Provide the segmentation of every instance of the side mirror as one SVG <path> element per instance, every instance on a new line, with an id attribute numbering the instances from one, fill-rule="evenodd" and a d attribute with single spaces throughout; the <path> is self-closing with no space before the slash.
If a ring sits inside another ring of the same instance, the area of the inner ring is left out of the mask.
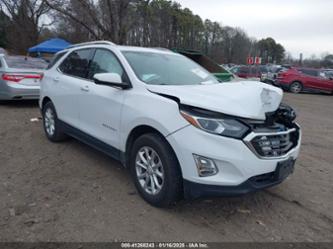
<path id="1" fill-rule="evenodd" d="M 95 84 L 103 85 L 107 85 L 117 87 L 124 89 L 130 88 L 128 87 L 130 86 L 126 83 L 122 82 L 121 76 L 119 74 L 115 73 L 97 73 L 99 74 L 95 74 L 93 77 Z"/>

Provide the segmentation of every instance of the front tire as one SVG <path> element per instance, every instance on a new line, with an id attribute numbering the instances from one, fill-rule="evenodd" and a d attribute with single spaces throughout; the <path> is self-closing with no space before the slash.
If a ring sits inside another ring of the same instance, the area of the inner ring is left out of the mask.
<path id="1" fill-rule="evenodd" d="M 178 161 L 172 149 L 165 139 L 157 134 L 151 133 L 140 136 L 134 143 L 130 155 L 130 171 L 136 187 L 142 198 L 153 206 L 162 207 L 167 207 L 173 204 L 181 198 L 182 194 L 182 177 Z"/>
<path id="2" fill-rule="evenodd" d="M 297 94 L 301 92 L 303 90 L 303 86 L 302 83 L 301 83 L 297 81 L 296 81 L 292 83 L 289 87 L 290 92 Z"/>
<path id="3" fill-rule="evenodd" d="M 60 123 L 58 119 L 56 111 L 54 105 L 51 103 L 53 102 L 49 102 L 44 105 L 44 106 L 42 110 L 43 121 L 43 125 L 45 133 L 48 139 L 53 142 L 59 142 L 64 140 L 68 137 L 62 131 Z"/>

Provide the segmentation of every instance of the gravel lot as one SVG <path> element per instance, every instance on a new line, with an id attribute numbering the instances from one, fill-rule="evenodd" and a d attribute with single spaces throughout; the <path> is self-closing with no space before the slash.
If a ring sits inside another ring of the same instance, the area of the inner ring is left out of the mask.
<path id="1" fill-rule="evenodd" d="M 303 146 L 294 174 L 281 185 L 258 193 L 236 198 L 222 198 L 182 202 L 170 209 L 157 209 L 146 204 L 137 194 L 128 172 L 120 164 L 101 153 L 73 139 L 59 144 L 50 143 L 44 135 L 41 122 L 30 122 L 31 118 L 41 116 L 36 102 L 25 102 L 5 104 L 0 105 L 0 241 L 121 241 L 125 240 L 144 241 L 327 241 L 333 241 L 333 102 L 333 96 L 304 94 L 298 95 L 285 94 L 285 101 L 298 111 L 298 120 L 303 129 Z"/>

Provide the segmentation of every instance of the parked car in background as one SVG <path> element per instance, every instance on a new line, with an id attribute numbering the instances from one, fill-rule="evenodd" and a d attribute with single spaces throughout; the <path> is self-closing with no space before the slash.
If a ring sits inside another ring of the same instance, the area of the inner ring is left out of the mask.
<path id="1" fill-rule="evenodd" d="M 332 79 L 333 77 L 333 69 L 324 69 L 323 72 L 326 78 Z"/>
<path id="2" fill-rule="evenodd" d="M 236 65 L 232 67 L 228 70 L 233 74 L 235 74 L 235 73 L 238 69 L 240 66 L 238 65 Z"/>
<path id="3" fill-rule="evenodd" d="M 47 63 L 44 60 L 36 58 L 20 56 L 12 56 L 8 55 L 0 54 L 0 100 L 10 100 L 33 99 L 39 99 L 40 81 L 43 75 L 43 70 L 47 67 Z"/>
<path id="4" fill-rule="evenodd" d="M 201 52 L 196 50 L 182 49 L 173 49 L 173 51 L 181 54 L 194 61 L 204 68 L 209 72 L 213 74 L 219 81 L 223 82 L 227 82 L 233 80 L 233 74 L 231 73 L 222 66 L 217 63 L 209 57 L 204 54 Z"/>
<path id="5" fill-rule="evenodd" d="M 233 69 L 232 72 L 241 78 L 258 78 L 260 79 L 262 74 L 265 73 L 269 72 L 268 71 L 267 67 L 263 65 L 258 65 L 260 66 L 239 66 Z"/>
<path id="6" fill-rule="evenodd" d="M 333 79 L 326 76 L 324 72 L 321 70 L 309 68 L 292 68 L 288 70 L 278 73 L 276 84 L 277 85 L 286 90 L 288 90 L 294 93 L 307 92 L 318 92 L 333 93 Z"/>
<path id="7" fill-rule="evenodd" d="M 274 86 L 277 78 L 278 73 L 284 71 L 285 71 L 292 67 L 287 65 L 280 66 L 282 65 L 272 65 L 267 67 L 268 70 L 267 73 L 262 73 L 260 81 L 266 83 L 273 84 Z"/>
<path id="8" fill-rule="evenodd" d="M 219 65 L 226 69 L 230 71 L 234 66 L 235 68 L 235 64 L 231 63 L 227 64 L 223 64 Z"/>
<path id="9" fill-rule="evenodd" d="M 281 89 L 263 83 L 229 82 L 221 83 L 210 73 L 198 64 L 183 55 L 166 50 L 136 47 L 118 46 L 109 42 L 101 41 L 75 45 L 59 54 L 59 59 L 45 72 L 41 87 L 40 107 L 42 111 L 45 134 L 50 141 L 55 142 L 63 140 L 68 134 L 119 160 L 130 169 L 137 190 L 146 201 L 155 206 L 169 206 L 182 197 L 197 198 L 203 196 L 225 196 L 245 194 L 279 184 L 291 174 L 301 146 L 301 131 L 295 120 L 296 116 L 292 108 L 281 103 L 283 93 Z"/>

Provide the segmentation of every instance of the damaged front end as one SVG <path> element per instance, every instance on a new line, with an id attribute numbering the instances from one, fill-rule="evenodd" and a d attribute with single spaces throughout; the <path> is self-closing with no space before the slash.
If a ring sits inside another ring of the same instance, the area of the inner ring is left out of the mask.
<path id="1" fill-rule="evenodd" d="M 227 115 L 220 113 L 211 111 L 196 107 L 179 104 L 181 115 L 191 124 L 197 128 L 213 134 L 241 140 L 261 159 L 274 159 L 286 157 L 299 145 L 300 139 L 300 127 L 295 123 L 296 115 L 294 110 L 289 106 L 281 103 L 275 112 L 267 112 L 265 120 L 250 119 Z"/>
<path id="2" fill-rule="evenodd" d="M 296 113 L 289 105 L 281 104 L 278 109 L 274 112 L 266 113 L 266 117 L 265 121 L 256 121 L 246 120 L 245 122 L 250 126 L 252 131 L 244 140 L 247 145 L 259 158 L 264 159 L 274 159 L 278 158 L 287 157 L 289 153 L 299 145 L 300 139 L 300 128 L 295 121 L 296 117 Z"/>

